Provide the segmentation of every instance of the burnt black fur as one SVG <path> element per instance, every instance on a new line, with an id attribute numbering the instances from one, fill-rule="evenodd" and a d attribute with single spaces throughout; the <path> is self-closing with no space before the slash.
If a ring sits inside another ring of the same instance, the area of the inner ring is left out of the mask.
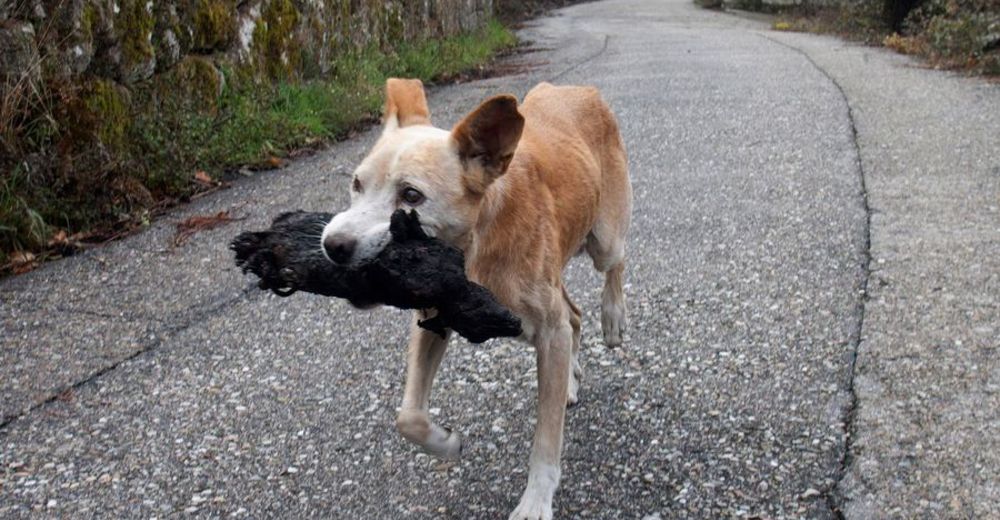
<path id="1" fill-rule="evenodd" d="M 289 212 L 279 215 L 267 231 L 241 233 L 229 246 L 236 254 L 236 264 L 245 272 L 252 272 L 260 278 L 258 286 L 285 297 L 299 290 L 322 295 L 343 298 L 360 307 L 383 304 L 405 309 L 437 309 L 437 316 L 419 322 L 419 326 L 442 335 L 449 328 L 476 344 L 494 337 L 512 337 L 522 334 L 520 320 L 498 302 L 488 290 L 466 279 L 463 254 L 459 249 L 426 235 L 420 225 L 416 211 L 397 210 L 391 217 L 390 230 L 393 239 L 376 258 L 355 268 L 349 268 L 332 263 L 321 250 L 320 239 L 323 229 L 333 216 L 328 213 Z"/>

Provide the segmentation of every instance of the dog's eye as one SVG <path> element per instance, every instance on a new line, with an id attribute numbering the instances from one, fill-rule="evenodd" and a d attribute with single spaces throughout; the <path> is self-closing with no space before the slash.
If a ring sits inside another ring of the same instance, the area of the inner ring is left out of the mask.
<path id="1" fill-rule="evenodd" d="M 402 200 L 409 205 L 414 206 L 420 204 L 425 198 L 423 194 L 419 191 L 411 187 L 408 187 L 403 189 L 400 195 Z"/>
<path id="2" fill-rule="evenodd" d="M 352 187 L 353 191 L 357 193 L 361 193 L 362 191 L 362 185 L 360 181 L 356 176 L 353 180 Z"/>

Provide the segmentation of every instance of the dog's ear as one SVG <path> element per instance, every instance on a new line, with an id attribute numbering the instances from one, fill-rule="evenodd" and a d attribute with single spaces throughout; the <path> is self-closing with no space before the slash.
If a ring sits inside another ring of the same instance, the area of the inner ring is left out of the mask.
<path id="1" fill-rule="evenodd" d="M 430 125 L 430 114 L 422 83 L 419 79 L 411 79 L 389 78 L 386 83 L 386 98 L 383 113 L 383 123 L 387 130 L 414 125 Z"/>
<path id="2" fill-rule="evenodd" d="M 461 160 L 465 169 L 464 181 L 467 189 L 476 193 L 481 193 L 497 178 L 505 173 L 519 142 L 524 124 L 524 117 L 518 112 L 516 98 L 510 95 L 500 95 L 487 100 L 455 126 L 451 134 Z"/>

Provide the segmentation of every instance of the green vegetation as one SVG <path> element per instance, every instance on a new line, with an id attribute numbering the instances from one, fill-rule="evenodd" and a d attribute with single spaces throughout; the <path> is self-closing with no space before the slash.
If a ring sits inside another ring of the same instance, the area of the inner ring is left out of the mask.
<path id="1" fill-rule="evenodd" d="M 110 81 L 106 80 L 95 80 L 84 87 L 81 96 L 82 105 L 76 114 L 79 121 L 87 124 L 92 130 L 103 145 L 109 148 L 112 153 L 121 152 L 126 146 L 125 138 L 130 124 L 130 111 L 127 91 Z"/>
<path id="2" fill-rule="evenodd" d="M 846 3 L 841 7 L 817 8 L 790 7 L 778 12 L 772 27 L 777 30 L 824 33 L 832 33 L 873 44 L 880 42 L 889 32 L 888 26 L 885 22 L 879 2 L 866 1 L 862 2 Z"/>
<path id="3" fill-rule="evenodd" d="M 782 14 L 774 24 L 776 29 L 835 33 L 874 44 L 880 44 L 903 53 L 920 56 L 936 67 L 964 70 L 985 75 L 1000 75 L 1000 3 L 996 0 L 885 0 L 881 2 L 850 2 L 839 8 L 816 10 L 793 9 Z"/>
<path id="4" fill-rule="evenodd" d="M 426 81 L 445 79 L 484 64 L 498 51 L 516 44 L 514 35 L 496 21 L 478 31 L 446 39 L 406 42 L 388 53 L 373 47 L 336 56 L 324 77 L 306 81 L 297 79 L 287 70 L 273 70 L 276 82 L 262 82 L 244 71 L 220 68 L 207 57 L 191 57 L 130 92 L 110 80 L 95 80 L 84 86 L 35 85 L 29 100 L 3 100 L 2 109 L 18 113 L 0 134 L 0 148 L 19 160 L 0 159 L 0 211 L 0 266 L 7 264 L 13 251 L 40 251 L 58 230 L 73 235 L 97 231 L 103 236 L 147 221 L 150 212 L 205 188 L 192 180 L 198 170 L 217 178 L 242 166 L 264 166 L 290 151 L 341 136 L 379 113 L 385 79 L 392 76 L 418 77 Z M 263 53 L 279 52 L 284 44 L 265 35 Z M 208 14 L 205 23 L 213 23 L 214 15 Z M 279 19 L 289 13 L 269 13 Z M 208 8 L 216 2 L 204 1 Z"/>
<path id="5" fill-rule="evenodd" d="M 915 40 L 917 52 L 930 58 L 933 62 L 950 67 L 964 67 L 988 75 L 1000 75 L 1000 2 L 993 0 L 928 0 L 907 17 L 904 26 L 904 34 Z"/>
<path id="6" fill-rule="evenodd" d="M 18 164 L 9 176 L 3 178 L 0 184 L 0 236 L 4 236 L 4 244 L 8 251 L 31 250 L 43 247 L 49 235 L 49 227 L 45 222 L 42 216 L 30 206 L 23 194 L 28 191 L 29 180 L 25 171 Z M 5 254 L 0 260 L 5 260 Z"/>
<path id="7" fill-rule="evenodd" d="M 235 2 L 231 0 L 198 0 L 197 7 L 194 17 L 194 48 L 200 51 L 209 51 L 217 49 L 225 49 L 229 42 L 236 34 Z"/>

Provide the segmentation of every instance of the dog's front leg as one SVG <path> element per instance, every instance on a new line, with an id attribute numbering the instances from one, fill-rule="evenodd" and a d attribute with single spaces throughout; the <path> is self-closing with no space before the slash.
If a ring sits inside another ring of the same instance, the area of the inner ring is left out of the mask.
<path id="1" fill-rule="evenodd" d="M 402 408 L 396 420 L 397 428 L 404 438 L 416 444 L 433 455 L 444 458 L 456 458 L 460 455 L 462 442 L 459 434 L 448 430 L 432 422 L 428 413 L 429 397 L 435 376 L 446 349 L 450 332 L 443 338 L 438 334 L 419 327 L 417 323 L 421 316 L 420 311 L 415 311 L 411 326 L 411 332 L 407 357 L 407 371 Z"/>
<path id="2" fill-rule="evenodd" d="M 558 325 L 541 330 L 535 344 L 537 361 L 538 395 L 537 423 L 529 465 L 528 481 L 518 506 L 510 516 L 510 520 L 550 520 L 552 516 L 552 500 L 559 483 L 561 472 L 560 462 L 573 336 L 568 318 L 558 320 Z"/>

